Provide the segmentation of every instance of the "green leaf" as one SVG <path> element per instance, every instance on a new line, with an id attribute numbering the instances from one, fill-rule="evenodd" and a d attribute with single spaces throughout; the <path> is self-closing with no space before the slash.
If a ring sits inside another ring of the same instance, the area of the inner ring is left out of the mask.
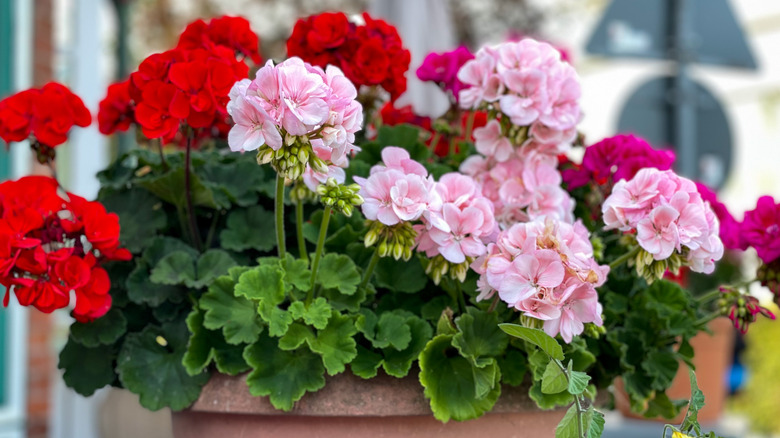
<path id="1" fill-rule="evenodd" d="M 64 370 L 63 379 L 66 385 L 85 397 L 92 395 L 96 390 L 113 383 L 116 378 L 114 370 L 114 361 L 116 357 L 116 352 L 113 345 L 101 345 L 94 347 L 87 347 L 76 342 L 73 338 L 69 338 L 59 355 L 58 368 Z"/>
<path id="2" fill-rule="evenodd" d="M 564 391 L 554 394 L 546 394 L 541 391 L 541 380 L 534 380 L 529 391 L 529 397 L 536 402 L 537 406 L 541 409 L 546 410 L 552 409 L 568 405 L 573 401 L 573 396 L 566 391 Z"/>
<path id="3" fill-rule="evenodd" d="M 698 414 L 705 404 L 705 400 L 703 392 L 699 389 L 694 371 L 689 368 L 689 376 L 691 388 L 691 397 L 688 405 L 688 409 L 684 420 L 680 428 L 685 431 L 694 431 L 697 436 L 701 435 L 701 427 L 698 421 Z"/>
<path id="4" fill-rule="evenodd" d="M 375 269 L 374 276 L 377 286 L 398 292 L 411 293 L 416 293 L 422 290 L 428 282 L 428 278 L 418 258 L 414 257 L 407 261 L 398 261 L 388 257 L 380 259 Z"/>
<path id="5" fill-rule="evenodd" d="M 157 234 L 161 230 L 167 225 L 167 217 L 160 200 L 145 190 L 138 188 L 130 188 L 132 189 L 113 192 L 101 197 L 101 202 L 105 207 L 107 211 L 115 213 L 119 216 L 120 232 L 120 241 L 122 246 L 134 253 L 138 253 L 146 247 Z"/>
<path id="6" fill-rule="evenodd" d="M 556 428 L 555 434 L 555 438 L 580 438 L 578 432 L 578 424 L 579 420 L 577 414 L 576 406 L 572 405 L 568 410 Z"/>
<path id="7" fill-rule="evenodd" d="M 335 288 L 339 290 L 342 294 L 351 295 L 357 291 L 357 287 L 361 280 L 361 277 L 354 263 L 348 256 L 332 253 L 328 253 L 321 259 L 321 263 L 317 275 L 317 283 L 327 289 Z"/>
<path id="8" fill-rule="evenodd" d="M 382 366 L 387 374 L 399 378 L 406 376 L 409 372 L 413 363 L 431 339 L 433 334 L 433 330 L 429 323 L 419 317 L 413 316 L 408 316 L 405 324 L 410 328 L 411 334 L 411 340 L 406 348 L 400 351 L 393 348 L 387 348 L 383 350 L 384 359 Z"/>
<path id="9" fill-rule="evenodd" d="M 151 271 L 150 279 L 152 283 L 167 285 L 178 285 L 190 282 L 194 282 L 196 279 L 195 260 L 191 255 L 184 251 L 174 251 L 164 256 Z"/>
<path id="10" fill-rule="evenodd" d="M 202 178 L 204 184 L 216 192 L 218 191 L 226 195 L 229 200 L 241 206 L 254 205 L 257 201 L 257 192 L 265 190 L 266 180 L 272 179 L 265 168 L 258 166 L 251 154 L 230 154 L 236 157 L 235 161 L 227 161 L 224 156 L 220 157 L 219 161 L 215 159 L 211 160 L 207 159 L 206 164 L 198 167 L 198 173 Z M 267 194 L 272 197 L 273 188 Z"/>
<path id="11" fill-rule="evenodd" d="M 266 265 L 262 265 L 241 274 L 235 288 L 235 294 L 249 299 L 258 300 L 271 306 L 275 306 L 282 303 L 285 299 L 284 276 L 284 272 L 279 266 Z"/>
<path id="12" fill-rule="evenodd" d="M 665 393 L 657 392 L 653 398 L 649 400 L 646 410 L 643 415 L 647 418 L 663 417 L 669 419 L 676 417 L 687 404 L 688 400 L 671 400 Z"/>
<path id="13" fill-rule="evenodd" d="M 524 340 L 537 346 L 547 353 L 552 358 L 559 360 L 563 360 L 564 358 L 563 352 L 559 343 L 553 338 L 548 335 L 542 330 L 523 327 L 515 324 L 499 324 L 499 327 L 506 333 L 510 335 Z"/>
<path id="14" fill-rule="evenodd" d="M 144 251 L 142 257 L 147 264 L 152 267 L 156 266 L 162 258 L 171 253 L 177 251 L 183 251 L 190 255 L 194 260 L 199 256 L 199 252 L 181 240 L 172 237 L 164 236 L 158 236 L 152 240 L 149 246 Z"/>
<path id="15" fill-rule="evenodd" d="M 226 249 L 240 252 L 249 249 L 253 249 L 261 251 L 269 251 L 276 247 L 276 241 L 275 234 L 267 231 L 274 225 L 274 217 L 272 212 L 267 211 L 260 206 L 255 205 L 246 209 L 233 210 L 228 214 L 226 222 L 226 228 L 221 231 L 220 235 L 221 245 Z"/>
<path id="16" fill-rule="evenodd" d="M 476 418 L 492 409 L 501 392 L 500 382 L 500 374 L 495 364 L 481 368 L 476 368 L 466 359 L 459 355 L 457 350 L 451 345 L 452 335 L 440 335 L 433 338 L 426 346 L 419 358 L 420 372 L 419 379 L 425 389 L 424 394 L 430 401 L 431 408 L 436 418 L 444 423 L 452 419 L 460 421 Z M 476 389 L 475 373 L 486 375 L 493 374 L 493 388 L 481 398 L 477 398 Z"/>
<path id="17" fill-rule="evenodd" d="M 197 288 L 201 288 L 209 285 L 217 277 L 228 273 L 229 268 L 236 266 L 236 263 L 228 253 L 222 250 L 216 249 L 210 249 L 200 256 L 197 263 L 197 280 L 187 284 L 188 287 Z"/>
<path id="18" fill-rule="evenodd" d="M 235 375 L 250 369 L 243 359 L 243 345 L 229 345 L 220 332 L 206 329 L 203 325 L 203 312 L 195 308 L 187 318 L 187 326 L 192 334 L 189 340 L 182 362 L 189 375 L 199 375 L 213 360 L 217 365 L 217 369 L 223 374 Z"/>
<path id="19" fill-rule="evenodd" d="M 185 168 L 181 166 L 170 170 L 166 173 L 158 176 L 152 175 L 138 180 L 138 185 L 144 188 L 163 200 L 172 204 L 178 208 L 184 208 L 187 202 L 186 197 L 187 192 L 185 184 Z M 230 204 L 220 200 L 214 196 L 214 192 L 204 184 L 195 172 L 192 172 L 190 176 L 190 191 L 193 206 L 201 206 L 214 209 L 219 208 L 229 208 Z"/>
<path id="20" fill-rule="evenodd" d="M 293 321 L 293 319 L 290 313 L 276 306 L 272 305 L 265 301 L 261 301 L 258 308 L 258 312 L 261 317 L 268 325 L 268 332 L 270 336 L 279 337 L 284 335 Z"/>
<path id="21" fill-rule="evenodd" d="M 575 395 L 579 395 L 583 393 L 586 389 L 588 385 L 590 380 L 590 376 L 583 372 L 579 371 L 570 371 L 569 374 L 568 392 Z"/>
<path id="22" fill-rule="evenodd" d="M 679 366 L 677 358 L 673 352 L 661 350 L 654 350 L 649 353 L 642 365 L 642 367 L 652 379 L 651 385 L 654 389 L 662 391 L 669 387 L 677 373 Z"/>
<path id="23" fill-rule="evenodd" d="M 556 394 L 567 390 L 568 386 L 568 382 L 566 376 L 556 363 L 554 359 L 551 359 L 545 369 L 541 383 L 541 391 L 545 394 Z"/>
<path id="24" fill-rule="evenodd" d="M 320 330 L 324 329 L 327 325 L 332 313 L 332 309 L 329 303 L 323 297 L 319 297 L 310 304 L 308 308 L 300 301 L 292 303 L 288 309 L 290 314 L 293 319 L 302 319 L 306 324 L 314 327 Z"/>
<path id="25" fill-rule="evenodd" d="M 311 281 L 311 272 L 308 268 L 308 262 L 304 260 L 294 258 L 291 254 L 287 253 L 286 262 L 284 267 L 285 275 L 284 279 L 285 283 L 289 284 L 302 291 L 307 291 L 310 289 Z"/>
<path id="26" fill-rule="evenodd" d="M 135 269 L 130 273 L 125 282 L 125 286 L 127 290 L 128 298 L 133 302 L 139 304 L 147 304 L 153 307 L 159 306 L 166 301 L 181 302 L 187 291 L 177 286 L 156 284 L 151 282 L 150 277 L 149 269 L 146 263 L 141 259 Z"/>
<path id="27" fill-rule="evenodd" d="M 349 364 L 353 374 L 364 379 L 369 379 L 376 376 L 379 368 L 383 362 L 383 356 L 372 351 L 360 345 L 357 345 L 357 355 Z"/>
<path id="28" fill-rule="evenodd" d="M 167 324 L 168 329 L 160 329 L 154 326 L 149 326 L 140 332 L 128 334 L 120 351 L 116 369 L 123 386 L 130 391 L 139 395 L 141 405 L 148 409 L 155 411 L 168 406 L 174 410 L 181 410 L 190 405 L 199 395 L 202 387 L 209 379 L 208 372 L 191 377 L 184 368 L 182 361 L 186 348 L 186 327 L 184 335 L 175 331 L 181 331 Z M 157 341 L 160 335 L 167 341 L 167 346 L 163 346 Z"/>
<path id="29" fill-rule="evenodd" d="M 453 322 L 453 312 L 451 308 L 447 307 L 442 312 L 437 322 L 436 329 L 436 335 L 453 335 L 457 333 L 457 329 Z"/>
<path id="30" fill-rule="evenodd" d="M 591 405 L 585 413 L 584 416 L 584 421 L 587 432 L 587 438 L 600 438 L 603 434 L 605 423 L 605 418 L 603 413 L 597 410 Z"/>
<path id="31" fill-rule="evenodd" d="M 480 363 L 486 363 L 481 358 L 501 356 L 509 343 L 509 338 L 498 326 L 498 317 L 496 313 L 489 313 L 469 306 L 466 313 L 454 320 L 459 331 L 453 338 L 452 344 L 458 349 L 461 355 L 473 361 L 476 366 L 481 367 Z"/>
<path id="32" fill-rule="evenodd" d="M 112 344 L 118 340 L 127 330 L 127 321 L 122 312 L 117 308 L 111 308 L 106 314 L 89 323 L 74 322 L 70 328 L 71 338 L 75 341 L 86 347 L 96 347 L 100 345 L 107 345 Z"/>
<path id="33" fill-rule="evenodd" d="M 523 353 L 515 349 L 508 349 L 505 355 L 498 357 L 498 364 L 502 374 L 502 383 L 512 386 L 520 386 L 524 381 L 525 376 L 528 369 L 527 359 Z"/>
<path id="34" fill-rule="evenodd" d="M 250 392 L 253 396 L 269 396 L 270 403 L 277 409 L 288 411 L 292 409 L 294 402 L 298 401 L 306 392 L 314 392 L 322 388 L 325 384 L 324 374 L 325 370 L 319 356 L 313 353 L 307 348 L 302 348 L 292 351 L 281 351 L 274 340 L 264 335 L 257 342 L 247 347 L 244 352 L 244 357 L 246 361 L 253 369 L 247 377 L 247 382 Z"/>
<path id="35" fill-rule="evenodd" d="M 216 279 L 209 288 L 207 292 L 203 294 L 199 301 L 199 306 L 204 312 L 204 318 L 203 325 L 207 328 L 213 330 L 221 329 L 225 340 L 231 344 L 252 343 L 257 340 L 264 327 L 257 311 L 257 305 L 244 297 L 233 295 L 234 281 L 228 276 L 223 276 Z"/>
<path id="36" fill-rule="evenodd" d="M 298 323 L 292 323 L 284 335 L 279 340 L 279 348 L 283 350 L 289 351 L 298 349 L 304 342 L 309 342 L 315 338 L 315 334 L 310 328 Z"/>
<path id="37" fill-rule="evenodd" d="M 317 333 L 316 338 L 308 342 L 312 351 L 319 354 L 322 358 L 323 363 L 329 375 L 334 375 L 343 372 L 346 364 L 350 363 L 354 359 L 357 354 L 356 343 L 353 337 L 357 330 L 352 318 L 348 316 L 344 316 L 334 311 L 326 328 Z"/>

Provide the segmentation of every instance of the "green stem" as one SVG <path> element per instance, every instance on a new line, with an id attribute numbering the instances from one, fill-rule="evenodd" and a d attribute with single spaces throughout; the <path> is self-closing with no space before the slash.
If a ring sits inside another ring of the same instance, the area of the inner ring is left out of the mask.
<path id="1" fill-rule="evenodd" d="M 491 313 L 495 310 L 499 301 L 499 296 L 497 292 L 495 292 L 495 294 L 491 303 L 488 309 L 488 312 Z"/>
<path id="2" fill-rule="evenodd" d="M 379 256 L 378 245 L 374 252 L 364 273 L 363 278 L 357 290 L 363 290 L 368 284 L 373 274 L 373 272 L 379 261 L 381 257 Z"/>
<path id="3" fill-rule="evenodd" d="M 198 229 L 192 200 L 191 179 L 191 152 L 194 133 L 190 128 L 187 134 L 187 140 L 185 152 L 185 191 L 186 211 L 189 223 L 190 232 L 193 244 L 198 251 L 202 251 L 202 244 L 200 238 L 200 234 Z"/>
<path id="4" fill-rule="evenodd" d="M 476 111 L 472 111 L 469 115 L 467 122 L 466 131 L 464 136 L 466 141 L 470 141 L 475 120 L 476 115 Z"/>
<path id="5" fill-rule="evenodd" d="M 628 252 L 619 257 L 613 261 L 609 265 L 610 269 L 614 269 L 638 254 L 640 248 L 638 245 Z"/>
<path id="6" fill-rule="evenodd" d="M 441 138 L 441 134 L 437 131 L 434 131 L 433 138 L 432 137 L 430 148 L 432 152 L 435 152 L 437 145 Z"/>
<path id="7" fill-rule="evenodd" d="M 722 316 L 720 312 L 714 312 L 702 318 L 701 318 L 694 323 L 695 328 L 696 327 L 704 327 L 710 322 Z"/>
<path id="8" fill-rule="evenodd" d="M 701 296 L 695 299 L 700 304 L 705 304 L 721 296 L 723 294 L 722 293 L 719 288 L 714 290 L 709 292 L 708 292 Z"/>
<path id="9" fill-rule="evenodd" d="M 577 419 L 578 437 L 586 438 L 584 425 L 583 422 L 583 416 L 584 412 L 580 403 L 581 399 L 581 395 L 573 395 L 577 414 Z M 567 382 L 571 379 L 567 369 L 562 362 L 556 359 L 552 359 L 559 368 L 566 378 Z"/>
<path id="10" fill-rule="evenodd" d="M 286 248 L 284 226 L 284 176 L 278 174 L 276 181 L 275 204 L 275 218 L 278 252 L 279 257 L 284 261 L 286 257 Z"/>
<path id="11" fill-rule="evenodd" d="M 303 215 L 304 211 L 303 205 L 303 201 L 299 199 L 296 203 L 296 229 L 298 245 L 299 253 L 300 258 L 308 263 L 309 259 L 307 252 L 306 245 L 303 233 L 303 222 L 304 220 Z"/>
<path id="12" fill-rule="evenodd" d="M 162 165 L 164 171 L 168 171 L 168 165 L 165 156 L 162 141 L 162 139 L 158 139 L 156 143 L 158 147 L 157 147 L 161 161 L 161 165 Z"/>
<path id="13" fill-rule="evenodd" d="M 314 297 L 315 282 L 320 261 L 322 254 L 327 233 L 328 225 L 332 210 L 332 207 L 326 207 L 324 211 L 316 249 L 312 265 L 310 291 L 309 289 L 305 303 L 307 307 L 310 304 Z"/>
<path id="14" fill-rule="evenodd" d="M 219 209 L 214 212 L 214 217 L 212 221 L 211 225 L 207 234 L 206 243 L 206 248 L 210 248 L 213 241 L 213 238 L 216 231 L 216 228 L 221 212 Z"/>
<path id="15" fill-rule="evenodd" d="M 465 313 L 467 304 L 466 305 L 465 295 L 461 287 L 461 283 L 456 281 L 455 283 L 456 285 L 456 292 L 458 300 L 458 304 L 460 308 L 461 313 Z"/>

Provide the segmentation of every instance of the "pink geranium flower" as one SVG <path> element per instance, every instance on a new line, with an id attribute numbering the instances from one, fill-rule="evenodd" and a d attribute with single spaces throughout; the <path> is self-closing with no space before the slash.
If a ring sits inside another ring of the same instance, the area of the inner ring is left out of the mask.
<path id="1" fill-rule="evenodd" d="M 772 197 L 768 196 L 762 196 L 757 202 L 756 209 L 746 212 L 741 229 L 743 233 L 745 241 L 748 245 L 754 247 L 764 263 L 769 263 L 780 257 L 780 204 L 776 203 Z"/>
<path id="2" fill-rule="evenodd" d="M 554 288 L 560 285 L 564 278 L 565 271 L 559 254 L 554 251 L 541 249 L 528 254 L 522 254 L 516 257 L 508 268 L 499 288 L 499 297 L 510 305 L 514 305 L 523 300 L 530 298 L 536 294 L 543 292 L 543 288 Z"/>
<path id="3" fill-rule="evenodd" d="M 513 154 L 513 148 L 511 143 L 508 138 L 502 136 L 499 122 L 496 120 L 490 120 L 486 126 L 474 130 L 473 134 L 477 151 L 487 157 L 491 157 L 500 162 L 506 161 Z"/>
<path id="4" fill-rule="evenodd" d="M 458 264 L 466 261 L 466 257 L 477 257 L 485 253 L 485 245 L 477 237 L 485 221 L 484 212 L 474 207 L 466 207 L 462 211 L 453 204 L 448 203 L 443 206 L 443 216 L 451 231 L 445 232 L 434 227 L 429 231 L 430 239 L 438 245 L 438 251 L 444 258 L 452 263 Z"/>
<path id="5" fill-rule="evenodd" d="M 646 251 L 653 255 L 656 260 L 663 260 L 669 257 L 679 245 L 679 231 L 676 222 L 680 215 L 678 211 L 672 207 L 662 205 L 657 207 L 650 212 L 649 216 L 639 222 L 637 226 L 637 241 Z"/>

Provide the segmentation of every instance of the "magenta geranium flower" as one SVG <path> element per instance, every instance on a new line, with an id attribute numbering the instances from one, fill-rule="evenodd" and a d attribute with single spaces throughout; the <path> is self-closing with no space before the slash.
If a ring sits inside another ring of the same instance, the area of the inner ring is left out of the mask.
<path id="1" fill-rule="evenodd" d="M 780 204 L 776 203 L 771 196 L 762 196 L 757 202 L 756 209 L 746 212 L 741 228 L 746 243 L 755 248 L 759 256 L 765 263 L 769 263 L 780 257 Z"/>
<path id="2" fill-rule="evenodd" d="M 460 67 L 468 61 L 474 59 L 474 55 L 463 45 L 452 51 L 441 53 L 432 53 L 428 54 L 421 65 L 416 72 L 419 79 L 423 81 L 428 81 L 437 83 L 445 91 L 450 91 L 457 102 L 460 90 L 469 87 L 458 79 L 457 74 Z"/>

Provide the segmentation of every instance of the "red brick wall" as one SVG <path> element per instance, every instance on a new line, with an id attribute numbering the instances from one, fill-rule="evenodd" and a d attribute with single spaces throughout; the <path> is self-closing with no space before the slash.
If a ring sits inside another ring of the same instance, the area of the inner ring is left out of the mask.
<path id="1" fill-rule="evenodd" d="M 53 315 L 39 312 L 32 309 L 29 313 L 27 405 L 27 438 L 44 438 L 48 436 L 48 427 L 53 371 L 56 366 L 56 358 L 51 349 Z M 34 0 L 32 69 L 33 75 L 32 86 L 38 87 L 53 80 L 55 50 L 54 45 L 54 21 L 52 0 Z M 40 166 L 33 166 L 33 173 L 49 173 L 48 169 Z"/>

